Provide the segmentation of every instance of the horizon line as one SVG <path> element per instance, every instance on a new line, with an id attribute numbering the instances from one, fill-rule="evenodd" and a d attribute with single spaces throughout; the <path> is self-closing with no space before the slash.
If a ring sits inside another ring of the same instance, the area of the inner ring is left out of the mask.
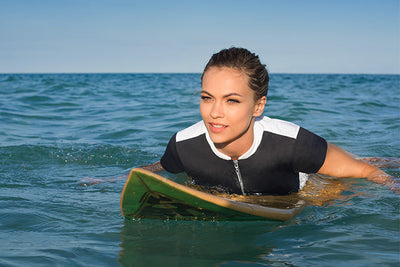
<path id="1" fill-rule="evenodd" d="M 202 74 L 202 72 L 0 72 L 0 74 L 9 74 L 7 75 L 14 74 Z M 386 73 L 352 72 L 342 72 L 344 73 L 336 72 L 267 72 L 270 74 L 282 74 L 305 75 L 400 75 L 400 73 Z"/>

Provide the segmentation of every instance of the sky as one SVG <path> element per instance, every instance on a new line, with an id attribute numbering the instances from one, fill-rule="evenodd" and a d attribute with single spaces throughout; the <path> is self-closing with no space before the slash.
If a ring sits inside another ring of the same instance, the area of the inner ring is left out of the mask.
<path id="1" fill-rule="evenodd" d="M 180 0 L 163 1 L 149 0 L 0 0 L 0 73 L 181 73 L 200 73 L 212 54 L 230 46 L 244 47 L 257 54 L 271 73 L 357 73 L 400 74 L 400 0 L 215 0 L 184 1 Z"/>

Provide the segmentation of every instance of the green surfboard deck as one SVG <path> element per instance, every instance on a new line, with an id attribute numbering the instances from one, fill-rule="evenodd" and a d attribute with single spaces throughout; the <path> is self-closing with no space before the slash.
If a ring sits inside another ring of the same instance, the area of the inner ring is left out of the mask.
<path id="1" fill-rule="evenodd" d="M 125 218 L 130 219 L 150 218 L 157 219 L 194 220 L 288 220 L 299 214 L 305 207 L 306 202 L 301 199 L 297 198 L 291 201 L 286 198 L 270 198 L 261 205 L 256 203 L 249 203 L 241 201 L 240 196 L 235 195 L 238 200 L 220 196 L 206 192 L 184 185 L 180 184 L 144 169 L 136 168 L 131 171 L 121 195 L 120 206 L 122 214 Z M 253 196 L 253 200 L 262 198 L 262 196 Z"/>

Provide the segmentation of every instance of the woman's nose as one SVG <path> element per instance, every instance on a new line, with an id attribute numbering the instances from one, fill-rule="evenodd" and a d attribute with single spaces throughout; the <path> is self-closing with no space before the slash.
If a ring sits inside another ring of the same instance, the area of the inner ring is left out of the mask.
<path id="1" fill-rule="evenodd" d="M 212 118 L 220 118 L 224 116 L 223 104 L 219 103 L 216 101 L 213 105 L 211 110 L 211 114 L 210 114 Z"/>

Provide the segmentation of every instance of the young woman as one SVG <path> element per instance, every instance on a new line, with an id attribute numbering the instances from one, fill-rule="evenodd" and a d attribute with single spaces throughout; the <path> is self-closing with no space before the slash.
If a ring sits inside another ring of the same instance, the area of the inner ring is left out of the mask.
<path id="1" fill-rule="evenodd" d="M 399 185 L 396 179 L 367 163 L 356 159 L 348 153 L 307 130 L 292 123 L 262 116 L 266 104 L 269 78 L 267 70 L 256 55 L 243 48 L 229 48 L 214 54 L 206 66 L 201 79 L 202 85 L 200 111 L 203 120 L 177 133 L 172 137 L 160 162 L 154 166 L 160 166 L 167 171 L 173 173 L 186 172 L 197 184 L 218 187 L 231 193 L 244 194 L 288 194 L 298 191 L 305 184 L 307 173 L 318 173 L 330 176 L 355 178 L 364 177 L 372 181 L 386 185 L 393 191 L 399 193 Z"/>

